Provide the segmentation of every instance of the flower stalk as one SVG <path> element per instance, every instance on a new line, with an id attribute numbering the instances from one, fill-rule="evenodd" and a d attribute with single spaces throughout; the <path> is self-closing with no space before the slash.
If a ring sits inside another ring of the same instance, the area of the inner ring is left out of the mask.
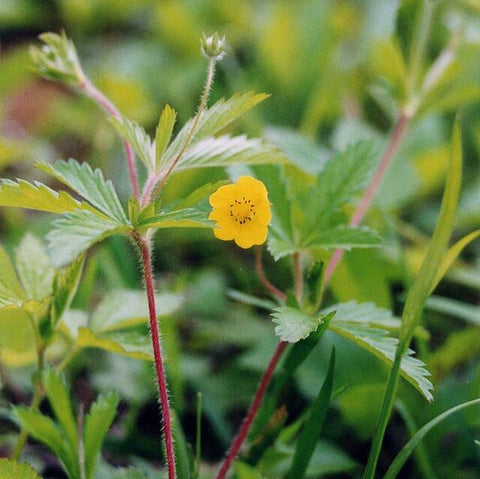
<path id="1" fill-rule="evenodd" d="M 166 453 L 167 457 L 168 479 L 176 479 L 176 467 L 173 441 L 172 424 L 170 412 L 169 399 L 165 371 L 162 357 L 161 346 L 157 317 L 155 300 L 151 258 L 150 247 L 148 241 L 137 233 L 133 233 L 133 238 L 139 249 L 141 255 L 144 275 L 144 279 L 148 302 L 150 328 L 157 380 L 164 428 Z"/>

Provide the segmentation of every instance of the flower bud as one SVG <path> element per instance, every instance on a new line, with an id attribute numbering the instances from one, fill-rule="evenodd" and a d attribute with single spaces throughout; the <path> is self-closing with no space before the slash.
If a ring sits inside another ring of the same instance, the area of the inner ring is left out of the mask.
<path id="1" fill-rule="evenodd" d="M 211 58 L 217 61 L 221 60 L 225 55 L 225 51 L 226 41 L 224 35 L 221 39 L 218 34 L 214 32 L 214 34 L 207 37 L 204 33 L 201 42 L 201 46 L 202 52 L 207 58 Z"/>

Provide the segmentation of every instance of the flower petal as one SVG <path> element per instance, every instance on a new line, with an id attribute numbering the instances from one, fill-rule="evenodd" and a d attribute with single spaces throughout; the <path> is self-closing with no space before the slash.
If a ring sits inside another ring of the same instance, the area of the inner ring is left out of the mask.
<path id="1" fill-rule="evenodd" d="M 215 208 L 224 205 L 232 203 L 236 199 L 238 191 L 237 185 L 233 184 L 228 184 L 230 185 L 225 185 L 220 187 L 217 191 L 210 195 L 209 200 L 210 205 Z"/>
<path id="2" fill-rule="evenodd" d="M 264 183 L 250 176 L 243 176 L 238 179 L 237 184 L 240 196 L 246 195 L 250 198 L 254 197 L 257 198 L 262 197 L 267 198 L 268 193 Z"/>
<path id="3" fill-rule="evenodd" d="M 254 223 L 242 225 L 235 237 L 235 242 L 238 246 L 242 248 L 247 249 L 255 245 L 259 245 L 263 244 L 266 240 L 268 231 L 267 226 Z"/>
<path id="4" fill-rule="evenodd" d="M 234 224 L 219 225 L 215 228 L 213 230 L 215 237 L 221 240 L 227 241 L 232 240 L 238 235 L 239 225 L 236 223 L 232 223 Z"/>

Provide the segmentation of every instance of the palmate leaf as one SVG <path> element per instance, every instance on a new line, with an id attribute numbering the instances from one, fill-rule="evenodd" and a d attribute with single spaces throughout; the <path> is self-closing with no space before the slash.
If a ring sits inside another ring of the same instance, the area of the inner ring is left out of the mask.
<path id="1" fill-rule="evenodd" d="M 337 313 L 330 324 L 330 330 L 346 338 L 370 352 L 391 366 L 394 360 L 398 339 L 388 335 L 387 329 L 396 326 L 399 322 L 387 310 L 377 309 L 371 304 L 359 306 L 358 310 L 355 314 L 355 303 L 352 302 L 337 306 Z M 430 374 L 426 369 L 423 362 L 413 357 L 414 352 L 410 349 L 402 361 L 401 370 L 402 376 L 408 381 L 430 402 L 433 398 L 431 391 L 434 387 L 427 378 Z M 326 310 L 330 311 L 333 307 Z"/>
<path id="2" fill-rule="evenodd" d="M 330 159 L 323 170 L 319 173 L 316 183 L 310 192 L 304 208 L 305 214 L 305 220 L 302 235 L 302 242 L 308 242 L 312 234 L 328 227 L 333 215 L 359 192 L 364 188 L 375 164 L 375 151 L 371 142 L 359 142 Z"/>
<path id="3" fill-rule="evenodd" d="M 19 463 L 15 461 L 2 458 L 0 461 L 0 478 L 3 479 L 15 478 L 20 479 L 41 479 L 33 468 L 29 464 L 25 463 Z"/>
<path id="4" fill-rule="evenodd" d="M 26 294 L 29 299 L 41 300 L 51 295 L 52 291 L 52 285 L 55 273 L 50 264 L 49 258 L 46 252 L 44 243 L 39 239 L 28 232 L 22 239 L 15 251 L 15 260 L 16 268 Z"/>
<path id="5" fill-rule="evenodd" d="M 128 224 L 127 218 L 116 193 L 112 183 L 110 180 L 105 181 L 102 173 L 99 169 L 93 170 L 87 162 L 81 164 L 71 158 L 68 162 L 62 161 L 58 161 L 53 164 L 42 162 L 37 163 L 37 168 L 51 175 L 61 182 L 69 187 L 109 217 L 115 219 L 121 223 Z"/>
<path id="6" fill-rule="evenodd" d="M 179 227 L 184 228 L 210 228 L 215 226 L 215 222 L 208 219 L 208 214 L 206 212 L 192 208 L 187 208 L 168 212 L 162 212 L 149 218 L 142 220 L 139 224 L 135 225 L 140 228 L 175 228 Z"/>
<path id="7" fill-rule="evenodd" d="M 248 164 L 281 163 L 286 161 L 285 155 L 275 147 L 259 139 L 249 139 L 244 135 L 234 136 L 224 135 L 217 138 L 210 137 L 200 141 L 186 151 L 182 156 L 176 167 L 176 171 L 192 168 L 209 167 L 217 167 L 226 166 L 237 163 Z"/>
<path id="8" fill-rule="evenodd" d="M 201 114 L 196 130 L 189 144 L 193 145 L 198 141 L 202 139 L 216 134 L 222 130 L 250 109 L 260 102 L 266 99 L 269 95 L 261 94 L 255 94 L 251 91 L 242 95 L 237 94 L 226 100 L 222 99 Z M 184 126 L 167 149 L 161 159 L 157 158 L 157 167 L 161 169 L 167 169 L 174 160 L 181 150 L 188 136 L 192 126 L 193 119 L 190 119 Z"/>
<path id="9" fill-rule="evenodd" d="M 152 140 L 142 127 L 136 122 L 123 117 L 118 118 L 114 117 L 110 117 L 109 120 L 118 132 L 125 140 L 129 142 L 138 157 L 150 171 L 154 169 L 155 165 L 154 156 L 154 146 Z"/>
<path id="10" fill-rule="evenodd" d="M 0 309 L 9 306 L 15 306 L 17 307 L 23 304 L 25 297 L 24 292 L 17 278 L 16 274 L 9 257 L 3 248 L 0 245 Z"/>
<path id="11" fill-rule="evenodd" d="M 52 264 L 56 267 L 65 266 L 74 260 L 92 245 L 113 234 L 126 233 L 131 231 L 131 227 L 113 219 L 102 217 L 88 211 L 77 211 L 68 214 L 55 221 L 53 225 L 53 229 L 47 234 L 47 250 L 52 259 Z"/>
<path id="12" fill-rule="evenodd" d="M 60 213 L 71 212 L 79 209 L 84 210 L 97 211 L 87 203 L 77 201 L 69 194 L 63 191 L 57 192 L 51 189 L 42 183 L 36 182 L 33 184 L 23 180 L 14 181 L 2 178 L 0 186 L 0 206 L 4 206 L 17 207 L 54 213 Z"/>

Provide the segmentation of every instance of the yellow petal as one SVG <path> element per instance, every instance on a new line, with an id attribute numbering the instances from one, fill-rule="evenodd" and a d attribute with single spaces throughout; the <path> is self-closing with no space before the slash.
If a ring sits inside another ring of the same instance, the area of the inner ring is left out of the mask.
<path id="1" fill-rule="evenodd" d="M 270 224 L 272 217 L 271 211 L 270 204 L 267 199 L 267 201 L 262 201 L 255 203 L 255 220 L 259 223 L 265 225 Z"/>
<path id="2" fill-rule="evenodd" d="M 231 185 L 226 185 L 222 186 L 208 198 L 211 206 L 215 208 L 216 207 L 232 203 L 236 199 L 237 193 L 237 186 L 233 184 L 229 184 Z"/>
<path id="3" fill-rule="evenodd" d="M 254 223 L 248 223 L 250 224 L 241 225 L 235 237 L 235 243 L 240 247 L 246 249 L 251 247 L 254 245 L 259 245 L 263 244 L 266 240 L 268 230 L 266 226 Z"/>
<path id="4" fill-rule="evenodd" d="M 239 227 L 237 223 L 221 225 L 213 229 L 214 234 L 216 238 L 226 241 L 233 240 L 238 233 Z"/>
<path id="5" fill-rule="evenodd" d="M 250 198 L 254 197 L 258 198 L 262 197 L 267 198 L 268 193 L 264 183 L 250 176 L 243 176 L 238 179 L 237 184 L 240 196 L 246 195 Z"/>

